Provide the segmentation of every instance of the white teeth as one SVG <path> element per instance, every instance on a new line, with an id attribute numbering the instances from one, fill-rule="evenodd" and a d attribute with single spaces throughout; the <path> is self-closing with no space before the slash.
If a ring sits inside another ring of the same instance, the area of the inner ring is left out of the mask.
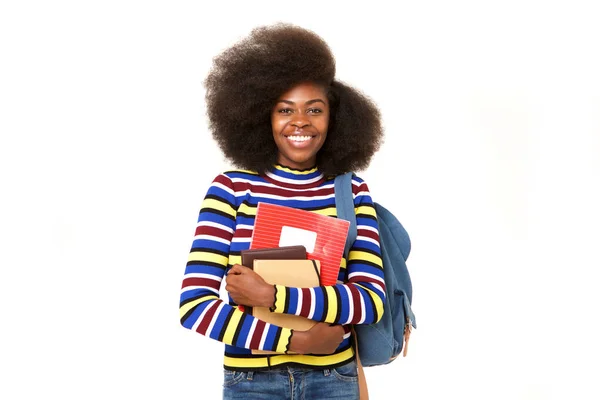
<path id="1" fill-rule="evenodd" d="M 311 136 L 288 136 L 287 138 L 290 140 L 297 142 L 303 142 L 311 139 Z"/>

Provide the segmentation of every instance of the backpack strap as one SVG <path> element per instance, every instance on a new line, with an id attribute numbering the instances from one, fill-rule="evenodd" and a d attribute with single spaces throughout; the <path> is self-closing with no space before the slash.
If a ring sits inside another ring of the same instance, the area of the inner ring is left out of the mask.
<path id="1" fill-rule="evenodd" d="M 352 171 L 336 176 L 334 182 L 335 199 L 337 216 L 338 218 L 348 220 L 350 224 L 345 246 L 344 253 L 345 258 L 347 259 L 349 251 L 357 236 L 356 216 L 352 191 Z M 357 335 L 352 325 L 352 335 L 354 340 L 355 351 L 358 373 L 360 400 L 369 400 L 368 388 L 362 364 L 359 356 Z"/>
<path id="2" fill-rule="evenodd" d="M 337 217 L 349 221 L 350 225 L 345 246 L 344 255 L 347 258 L 349 251 L 357 236 L 356 218 L 352 190 L 352 172 L 349 172 L 336 176 L 334 182 L 335 199 L 336 207 Z"/>

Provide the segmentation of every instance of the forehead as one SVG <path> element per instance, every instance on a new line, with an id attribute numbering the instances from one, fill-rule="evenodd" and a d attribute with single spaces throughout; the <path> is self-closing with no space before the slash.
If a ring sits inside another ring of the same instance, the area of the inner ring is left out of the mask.
<path id="1" fill-rule="evenodd" d="M 311 82 L 302 82 L 292 87 L 285 92 L 280 96 L 278 100 L 287 100 L 297 102 L 293 99 L 295 99 L 299 101 L 304 100 L 311 100 L 318 99 L 326 101 L 327 99 L 325 88 L 321 85 Z"/>

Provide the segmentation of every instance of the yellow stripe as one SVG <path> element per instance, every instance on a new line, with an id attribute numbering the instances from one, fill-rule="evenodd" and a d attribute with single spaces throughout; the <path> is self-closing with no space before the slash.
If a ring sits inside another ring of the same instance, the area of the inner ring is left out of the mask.
<path id="1" fill-rule="evenodd" d="M 330 286 L 325 286 L 325 290 L 328 301 L 328 310 L 325 322 L 334 323 L 337 312 L 337 307 L 338 307 L 336 294 L 334 289 Z"/>
<path id="2" fill-rule="evenodd" d="M 313 366 L 326 366 L 341 363 L 354 357 L 354 352 L 352 347 L 351 347 L 340 353 L 327 356 L 295 355 L 287 355 L 283 354 L 270 356 L 270 364 L 271 366 L 284 364 L 290 362 Z M 240 358 L 224 356 L 224 365 L 233 368 L 263 368 L 269 366 L 269 362 L 268 357 L 244 358 Z"/>
<path id="3" fill-rule="evenodd" d="M 250 368 L 254 368 L 269 367 L 268 357 L 254 358 L 236 358 L 224 356 L 224 365 L 229 367 Z"/>
<path id="4" fill-rule="evenodd" d="M 377 294 L 368 288 L 363 285 L 360 285 L 360 287 L 367 291 L 374 304 L 376 308 L 378 317 L 381 318 L 382 315 L 384 311 L 384 307 L 383 302 Z"/>
<path id="5" fill-rule="evenodd" d="M 255 171 L 240 169 L 236 170 L 233 170 L 227 171 L 223 174 L 232 173 L 244 173 L 252 175 L 257 175 L 259 174 Z"/>
<path id="6" fill-rule="evenodd" d="M 345 258 L 343 258 L 341 259 L 340 268 L 342 269 L 346 269 L 347 265 L 347 262 Z"/>
<path id="7" fill-rule="evenodd" d="M 239 213 L 244 214 L 251 216 L 255 216 L 257 207 L 255 206 L 250 206 L 246 204 L 241 204 L 238 210 Z"/>
<path id="8" fill-rule="evenodd" d="M 241 256 L 239 255 L 230 255 L 229 258 L 229 264 L 232 265 L 237 264 L 241 264 Z"/>
<path id="9" fill-rule="evenodd" d="M 280 337 L 279 342 L 276 347 L 275 351 L 280 352 L 278 353 L 283 353 L 287 350 L 287 346 L 290 339 L 291 333 L 291 329 L 286 328 L 282 328 L 281 334 Z"/>
<path id="10" fill-rule="evenodd" d="M 335 206 L 331 207 L 327 207 L 327 208 L 311 210 L 313 212 L 321 215 L 330 216 L 337 216 Z"/>
<path id="11" fill-rule="evenodd" d="M 226 266 L 227 265 L 228 257 L 217 254 L 208 252 L 199 252 L 190 252 L 188 257 L 188 261 L 204 261 L 216 263 Z"/>
<path id="12" fill-rule="evenodd" d="M 210 301 L 214 300 L 218 298 L 217 296 L 203 296 L 203 297 L 187 303 L 180 307 L 180 318 L 184 316 L 189 310 L 195 307 L 199 304 L 203 302 Z"/>
<path id="13" fill-rule="evenodd" d="M 370 215 L 371 216 L 375 217 L 376 215 L 375 208 L 369 205 L 364 205 L 366 206 L 360 206 L 356 208 L 356 214 Z"/>
<path id="14" fill-rule="evenodd" d="M 228 203 L 211 198 L 205 198 L 202 204 L 202 208 L 208 208 L 217 210 L 225 213 L 230 215 L 235 218 L 236 212 L 234 208 L 230 205 Z"/>
<path id="15" fill-rule="evenodd" d="M 275 355 L 270 357 L 270 362 L 271 366 L 278 365 L 285 363 L 291 362 L 310 365 L 313 366 L 325 366 L 340 363 L 354 357 L 353 347 L 350 347 L 339 354 L 335 354 L 328 356 L 300 355 Z"/>
<path id="16" fill-rule="evenodd" d="M 289 169 L 289 168 L 278 165 L 276 165 L 275 168 L 279 170 L 283 171 L 297 175 L 307 175 L 315 172 L 317 169 L 316 167 L 312 169 L 305 171 L 301 171 Z"/>
<path id="17" fill-rule="evenodd" d="M 382 261 L 380 257 L 372 254 L 373 253 L 371 253 L 355 250 L 351 251 L 350 250 L 349 259 L 350 260 L 362 260 L 367 261 L 379 266 L 382 266 Z"/>
<path id="18" fill-rule="evenodd" d="M 191 309 L 196 306 L 200 303 L 206 300 L 204 299 L 206 298 L 200 298 L 202 299 L 197 299 L 191 302 L 187 303 L 180 307 L 180 318 L 181 318 Z"/>
<path id="19" fill-rule="evenodd" d="M 223 338 L 223 342 L 230 345 L 233 345 L 233 339 L 236 330 L 239 324 L 241 318 L 244 313 L 243 313 L 236 308 L 234 308 L 233 314 L 227 325 L 226 331 Z"/>
<path id="20" fill-rule="evenodd" d="M 274 312 L 278 312 L 281 313 L 284 311 L 286 295 L 285 286 L 281 285 L 275 285 L 276 287 L 276 297 L 274 307 Z"/>

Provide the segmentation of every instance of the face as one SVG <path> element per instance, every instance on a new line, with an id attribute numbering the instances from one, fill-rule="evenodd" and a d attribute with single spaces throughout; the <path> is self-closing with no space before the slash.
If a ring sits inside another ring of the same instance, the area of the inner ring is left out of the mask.
<path id="1" fill-rule="evenodd" d="M 271 121 L 273 136 L 278 149 L 278 163 L 296 169 L 307 169 L 315 166 L 317 153 L 321 148 L 326 138 L 329 120 L 329 104 L 325 90 L 322 86 L 313 83 L 307 82 L 296 85 L 280 96 L 271 113 Z"/>

